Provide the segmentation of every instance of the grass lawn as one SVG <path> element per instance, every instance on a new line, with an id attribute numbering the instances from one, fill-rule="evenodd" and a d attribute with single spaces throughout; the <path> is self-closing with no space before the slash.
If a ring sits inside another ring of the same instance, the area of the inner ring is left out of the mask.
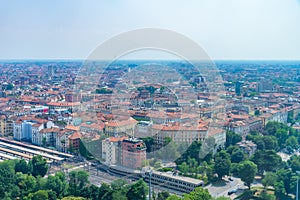
<path id="1" fill-rule="evenodd" d="M 75 167 L 75 166 L 67 164 L 62 164 L 62 168 L 67 169 L 71 169 Z"/>

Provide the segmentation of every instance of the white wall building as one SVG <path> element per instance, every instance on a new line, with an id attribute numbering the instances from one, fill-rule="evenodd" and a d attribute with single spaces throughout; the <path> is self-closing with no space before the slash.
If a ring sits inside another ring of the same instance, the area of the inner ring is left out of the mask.
<path id="1" fill-rule="evenodd" d="M 120 162 L 121 156 L 121 143 L 123 140 L 129 138 L 127 137 L 110 137 L 103 140 L 102 141 L 102 159 L 103 159 L 105 164 L 109 166 L 109 165 L 113 165 Z"/>

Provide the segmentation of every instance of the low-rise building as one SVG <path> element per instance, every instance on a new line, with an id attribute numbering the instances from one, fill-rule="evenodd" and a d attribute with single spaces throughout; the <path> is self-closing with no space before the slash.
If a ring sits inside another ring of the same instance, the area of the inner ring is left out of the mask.
<path id="1" fill-rule="evenodd" d="M 5 115 L 1 115 L 0 118 L 0 135 L 5 136 L 6 136 L 13 133 L 13 121 L 10 119 Z"/>
<path id="2" fill-rule="evenodd" d="M 212 127 L 210 129 L 209 127 L 208 133 L 208 137 L 213 137 L 215 140 L 215 149 L 216 151 L 218 147 L 223 147 L 225 145 L 226 141 L 226 130 L 222 129 L 223 128 Z"/>
<path id="3" fill-rule="evenodd" d="M 196 125 L 175 123 L 170 123 L 162 125 L 154 124 L 152 127 L 152 134 L 156 141 L 158 145 L 163 145 L 165 141 L 165 138 L 171 138 L 174 142 L 179 143 L 184 142 L 191 143 L 194 141 L 203 141 L 206 137 L 207 139 L 208 129 L 208 124 L 202 124 Z"/>
<path id="4" fill-rule="evenodd" d="M 134 134 L 135 127 L 137 123 L 137 121 L 131 117 L 130 118 L 123 120 L 112 120 L 108 122 L 105 122 L 105 132 L 112 136 L 114 136 L 117 134 L 122 133 L 126 133 L 131 136 L 135 135 Z"/>
<path id="5" fill-rule="evenodd" d="M 243 140 L 245 141 L 242 141 L 236 144 L 242 149 L 242 150 L 250 156 L 254 154 L 257 148 L 257 145 L 251 141 Z"/>
<path id="6" fill-rule="evenodd" d="M 54 127 L 50 127 L 52 128 L 47 128 L 40 130 L 38 135 L 35 140 L 32 141 L 32 143 L 40 146 L 47 146 L 56 147 L 56 140 L 58 133 L 59 135 L 60 129 L 61 128 Z"/>
<path id="7" fill-rule="evenodd" d="M 39 119 L 31 118 L 25 118 L 23 119 L 17 119 L 14 123 L 14 132 L 13 130 L 14 139 L 19 140 L 26 140 L 35 144 L 37 144 L 39 140 L 40 134 L 39 132 L 43 129 L 48 128 L 50 128 L 54 126 L 54 123 L 51 121 Z"/>
<path id="8" fill-rule="evenodd" d="M 71 133 L 73 134 L 68 137 L 69 143 L 68 141 L 69 145 L 69 149 L 72 153 L 72 151 L 75 152 L 79 150 L 80 146 L 81 133 L 79 131 L 75 131 L 77 132 Z"/>
<path id="9" fill-rule="evenodd" d="M 56 138 L 56 147 L 58 151 L 67 152 L 69 149 L 69 140 L 68 138 L 75 132 L 77 131 L 73 130 L 65 128 L 66 129 L 61 130 L 58 134 Z"/>
<path id="10" fill-rule="evenodd" d="M 225 126 L 227 130 L 235 132 L 235 133 L 241 135 L 244 139 L 245 137 L 250 131 L 249 124 L 248 125 L 247 121 L 232 121 L 230 122 Z"/>

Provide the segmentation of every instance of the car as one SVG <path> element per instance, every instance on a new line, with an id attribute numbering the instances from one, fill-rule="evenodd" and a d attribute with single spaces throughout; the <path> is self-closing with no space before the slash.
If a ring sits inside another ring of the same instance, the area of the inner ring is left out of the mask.
<path id="1" fill-rule="evenodd" d="M 233 181 L 233 178 L 231 177 L 228 178 L 229 181 Z"/>
<path id="2" fill-rule="evenodd" d="M 236 193 L 238 191 L 236 189 L 228 191 L 228 195 L 230 195 Z"/>

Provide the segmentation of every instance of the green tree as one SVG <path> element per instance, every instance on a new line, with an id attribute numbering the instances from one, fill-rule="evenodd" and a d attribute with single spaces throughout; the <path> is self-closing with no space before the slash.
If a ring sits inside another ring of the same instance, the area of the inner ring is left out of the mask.
<path id="1" fill-rule="evenodd" d="M 268 150 L 276 150 L 278 146 L 278 144 L 277 140 L 275 136 L 263 136 L 262 139 L 264 143 L 265 149 Z"/>
<path id="2" fill-rule="evenodd" d="M 266 150 L 262 151 L 256 151 L 252 160 L 257 166 L 258 167 L 258 171 L 261 175 L 265 171 L 274 171 L 280 168 L 280 167 L 282 163 L 281 157 L 279 155 L 278 156 L 274 150 Z"/>
<path id="3" fill-rule="evenodd" d="M 65 179 L 65 174 L 61 173 L 63 172 L 59 172 L 54 175 L 55 176 L 49 175 L 48 177 L 45 186 L 45 188 L 49 190 L 53 190 L 55 192 L 56 196 L 56 197 L 60 198 L 66 193 L 67 185 Z"/>
<path id="4" fill-rule="evenodd" d="M 175 163 L 178 165 L 184 162 L 186 162 L 187 164 L 188 158 L 195 158 L 199 164 L 201 161 L 200 156 L 200 152 L 202 145 L 202 143 L 200 142 L 194 141 L 181 156 L 181 157 L 176 160 Z"/>
<path id="5" fill-rule="evenodd" d="M 234 176 L 238 176 L 239 169 L 238 171 L 238 169 L 239 163 L 233 163 L 231 164 L 230 173 L 234 175 Z"/>
<path id="6" fill-rule="evenodd" d="M 287 125 L 282 123 L 276 122 L 272 121 L 274 122 L 268 122 L 265 129 L 267 134 L 270 135 L 272 135 L 276 137 L 278 142 L 279 147 L 282 148 L 285 146 L 286 139 L 288 138 L 288 129 L 289 129 Z"/>
<path id="7" fill-rule="evenodd" d="M 238 150 L 234 150 L 232 153 L 231 158 L 231 162 L 236 163 L 238 163 L 242 161 L 243 159 L 244 161 L 244 152 L 240 149 L 236 149 Z"/>
<path id="8" fill-rule="evenodd" d="M 100 188 L 92 184 L 89 186 L 90 190 L 90 198 L 93 199 L 100 199 L 99 192 L 99 190 Z"/>
<path id="9" fill-rule="evenodd" d="M 276 199 L 275 195 L 271 194 L 267 194 L 269 193 L 265 190 L 264 190 L 260 193 L 259 197 L 264 200 L 275 200 Z"/>
<path id="10" fill-rule="evenodd" d="M 239 142 L 242 141 L 242 136 L 231 131 L 227 131 L 226 134 L 226 141 L 225 146 L 228 147 L 231 145 L 234 145 Z"/>
<path id="11" fill-rule="evenodd" d="M 275 135 L 277 131 L 281 129 L 286 131 L 288 130 L 288 126 L 286 124 L 277 122 L 275 121 L 270 121 L 272 122 L 268 122 L 265 129 L 268 135 Z"/>
<path id="12" fill-rule="evenodd" d="M 153 166 L 156 170 L 157 169 L 161 168 L 162 163 L 161 160 L 157 160 L 154 164 Z"/>
<path id="13" fill-rule="evenodd" d="M 55 192 L 51 190 L 47 190 L 48 196 L 48 200 L 57 200 L 57 196 Z"/>
<path id="14" fill-rule="evenodd" d="M 154 151 L 154 146 L 155 148 L 156 143 L 153 137 L 144 137 L 146 138 L 141 138 L 144 142 L 146 146 L 146 150 L 148 153 Z"/>
<path id="15" fill-rule="evenodd" d="M 36 177 L 36 176 L 40 176 L 44 177 L 46 174 L 48 170 L 48 166 L 46 161 L 47 160 L 42 157 L 43 156 L 37 155 L 39 156 L 34 156 L 30 162 L 30 163 L 32 166 L 32 175 Z"/>
<path id="16" fill-rule="evenodd" d="M 181 200 L 183 198 L 181 198 L 176 195 L 172 195 L 168 197 L 167 200 Z"/>
<path id="17" fill-rule="evenodd" d="M 222 196 L 222 197 L 213 198 L 213 200 L 231 200 L 229 199 L 231 198 L 227 197 Z"/>
<path id="18" fill-rule="evenodd" d="M 226 148 L 226 152 L 231 155 L 234 151 L 238 151 L 240 148 L 238 146 L 234 146 L 232 145 Z"/>
<path id="19" fill-rule="evenodd" d="M 128 183 L 123 179 L 116 179 L 118 180 L 114 180 L 111 184 L 111 188 L 114 190 L 120 190 Z"/>
<path id="20" fill-rule="evenodd" d="M 166 200 L 170 195 L 171 194 L 167 191 L 162 191 L 158 193 L 156 199 L 157 200 Z"/>
<path id="21" fill-rule="evenodd" d="M 78 171 L 71 171 L 69 174 L 69 194 L 76 196 L 79 196 L 82 189 L 86 187 L 89 182 L 88 179 L 89 176 L 87 172 L 85 171 L 80 170 Z"/>
<path id="22" fill-rule="evenodd" d="M 298 143 L 298 139 L 294 136 L 290 136 L 292 137 L 289 137 L 286 141 L 285 145 L 291 147 L 293 149 L 297 148 L 299 144 Z"/>
<path id="23" fill-rule="evenodd" d="M 198 187 L 193 191 L 188 194 L 184 194 L 184 198 L 182 199 L 187 200 L 211 200 L 212 196 L 209 194 L 208 190 L 201 187 Z"/>
<path id="24" fill-rule="evenodd" d="M 215 161 L 214 170 L 218 175 L 219 180 L 221 180 L 224 175 L 228 175 L 230 170 L 230 167 L 231 163 L 229 155 L 226 151 L 222 150 L 216 154 L 214 160 Z"/>
<path id="25" fill-rule="evenodd" d="M 111 192 L 112 194 L 112 189 L 109 187 L 111 186 L 105 183 L 103 183 L 99 189 L 99 193 L 98 194 L 100 198 L 101 196 L 103 200 L 103 196 L 104 197 L 110 194 Z"/>
<path id="26" fill-rule="evenodd" d="M 290 165 L 293 172 L 299 171 L 300 169 L 300 157 L 298 156 L 294 156 L 296 155 L 292 156 L 288 162 Z"/>
<path id="27" fill-rule="evenodd" d="M 31 200 L 44 200 L 48 199 L 48 192 L 44 190 L 40 190 L 36 192 L 31 195 L 29 195 L 31 198 Z"/>
<path id="28" fill-rule="evenodd" d="M 40 176 L 39 176 L 37 177 L 36 178 L 36 188 L 33 190 L 37 191 L 41 189 L 45 189 L 45 187 L 47 180 L 44 178 Z"/>
<path id="29" fill-rule="evenodd" d="M 131 185 L 126 195 L 128 199 L 133 200 L 146 200 L 146 199 L 148 192 L 148 188 L 145 182 L 141 179 L 135 183 Z"/>
<path id="30" fill-rule="evenodd" d="M 114 191 L 112 194 L 112 200 L 127 200 L 128 199 L 126 195 L 127 194 L 122 191 L 122 190 L 120 191 Z"/>
<path id="31" fill-rule="evenodd" d="M 257 150 L 265 150 L 265 144 L 262 138 L 263 137 L 259 137 L 258 139 L 253 142 L 257 145 Z"/>
<path id="32" fill-rule="evenodd" d="M 85 187 L 80 190 L 80 196 L 85 198 L 89 198 L 88 199 L 91 197 L 91 193 L 90 189 L 92 189 L 88 186 Z"/>
<path id="33" fill-rule="evenodd" d="M 274 186 L 277 180 L 277 178 L 278 178 L 276 173 L 271 172 L 267 172 L 264 177 L 262 181 L 262 183 L 265 188 L 269 186 Z"/>
<path id="34" fill-rule="evenodd" d="M 3 199 L 11 200 L 12 199 L 16 199 L 20 197 L 21 196 L 21 192 L 19 187 L 15 185 L 14 185 L 8 190 L 10 191 L 5 192 L 5 195 Z"/>
<path id="35" fill-rule="evenodd" d="M 86 198 L 80 197 L 75 197 L 71 196 L 69 197 L 65 197 L 61 200 L 86 200 Z"/>
<path id="36" fill-rule="evenodd" d="M 1 162 L 0 163 L 0 198 L 3 198 L 5 195 L 5 193 L 11 191 L 14 186 L 16 182 L 16 177 L 14 169 L 14 162 L 10 161 L 3 161 Z"/>
<path id="37" fill-rule="evenodd" d="M 241 162 L 238 167 L 238 174 L 241 179 L 241 180 L 245 182 L 249 189 L 250 191 L 251 183 L 252 183 L 257 172 L 257 165 L 254 163 L 248 160 Z"/>
<path id="38" fill-rule="evenodd" d="M 191 158 L 188 159 L 189 172 L 190 172 L 197 175 L 198 168 L 198 164 L 196 160 L 197 159 Z"/>
<path id="39" fill-rule="evenodd" d="M 36 179 L 32 175 L 24 174 L 23 174 L 19 172 L 15 175 L 17 176 L 17 180 L 16 183 L 19 188 L 20 188 L 21 194 L 22 197 L 26 196 L 30 193 L 35 191 L 34 190 L 36 187 Z"/>
<path id="40" fill-rule="evenodd" d="M 280 182 L 276 182 L 274 186 L 275 190 L 275 196 L 279 199 L 285 199 L 286 195 L 286 191 L 284 187 L 284 184 L 281 180 Z"/>
<path id="41" fill-rule="evenodd" d="M 206 176 L 207 176 L 209 181 L 211 182 L 215 182 L 219 179 L 215 176 L 214 168 L 214 165 L 212 164 L 213 165 L 208 165 L 206 171 Z"/>
<path id="42" fill-rule="evenodd" d="M 30 161 L 27 165 L 27 162 L 23 159 L 21 159 L 17 161 L 15 165 L 15 172 L 20 172 L 24 174 L 29 173 L 33 172 L 32 171 L 32 166 Z"/>
<path id="43" fill-rule="evenodd" d="M 278 184 L 278 182 L 282 182 L 283 184 L 284 190 L 285 192 L 289 193 L 293 192 L 291 187 L 291 183 L 292 177 L 293 175 L 291 170 L 285 169 L 279 169 L 276 173 L 278 177 L 277 182 Z M 273 186 L 276 188 L 276 185 Z"/>
<path id="44" fill-rule="evenodd" d="M 249 140 L 253 141 L 257 146 L 257 149 L 260 150 L 276 150 L 278 148 L 278 144 L 277 139 L 275 136 L 271 135 L 255 135 L 249 134 L 251 135 L 247 135 L 246 139 Z"/>
<path id="45" fill-rule="evenodd" d="M 189 167 L 186 163 L 186 162 L 181 163 L 183 164 L 178 165 L 178 167 L 179 171 L 185 175 L 188 173 L 189 169 Z"/>
<path id="46" fill-rule="evenodd" d="M 143 160 L 142 163 L 142 167 L 150 166 L 150 161 L 148 160 Z"/>
<path id="47" fill-rule="evenodd" d="M 279 146 L 281 147 L 279 148 L 283 148 L 285 144 L 287 137 L 288 139 L 288 134 L 287 130 L 281 129 L 280 129 L 276 131 L 275 136 L 277 138 Z"/>

